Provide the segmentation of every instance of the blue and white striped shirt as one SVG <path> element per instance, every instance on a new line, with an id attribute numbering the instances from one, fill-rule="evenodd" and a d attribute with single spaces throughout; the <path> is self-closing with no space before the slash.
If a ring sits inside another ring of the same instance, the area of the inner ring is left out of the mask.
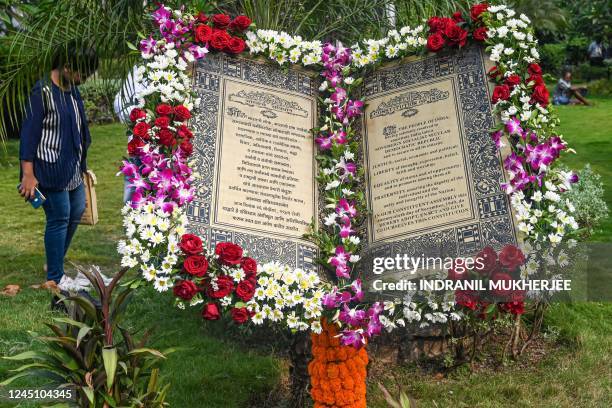
<path id="1" fill-rule="evenodd" d="M 82 172 L 86 170 L 86 153 L 91 140 L 87 125 L 82 99 L 77 88 L 73 87 L 68 91 L 64 91 L 49 81 L 39 80 L 32 91 L 21 130 L 20 159 L 34 162 L 34 173 L 42 188 L 56 191 L 71 190 L 79 186 L 82 181 Z"/>

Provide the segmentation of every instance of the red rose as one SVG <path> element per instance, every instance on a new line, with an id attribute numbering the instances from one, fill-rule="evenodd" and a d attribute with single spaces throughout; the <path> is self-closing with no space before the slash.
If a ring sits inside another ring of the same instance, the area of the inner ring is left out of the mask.
<path id="1" fill-rule="evenodd" d="M 531 100 L 538 103 L 543 107 L 545 107 L 548 105 L 549 101 L 549 92 L 547 88 L 544 84 L 539 84 L 534 87 Z"/>
<path id="2" fill-rule="evenodd" d="M 492 276 L 491 280 L 499 285 L 498 287 L 491 290 L 492 293 L 497 296 L 504 297 L 512 293 L 512 289 L 506 289 L 503 287 L 510 287 L 510 283 L 503 283 L 506 282 L 512 282 L 513 280 L 510 275 L 506 273 L 500 272 L 501 273 L 496 273 Z"/>
<path id="3" fill-rule="evenodd" d="M 139 137 L 134 137 L 128 144 L 128 148 L 127 148 L 129 156 L 136 156 L 139 150 L 138 149 L 145 145 L 144 144 L 143 140 Z"/>
<path id="4" fill-rule="evenodd" d="M 487 73 L 488 77 L 492 80 L 496 80 L 500 78 L 502 75 L 497 66 L 494 66 L 490 68 Z"/>
<path id="5" fill-rule="evenodd" d="M 162 117 L 158 117 L 154 122 L 155 126 L 162 128 L 166 128 L 169 126 L 170 122 L 170 121 L 169 117 L 163 116 Z"/>
<path id="6" fill-rule="evenodd" d="M 246 46 L 245 41 L 238 37 L 232 37 L 228 43 L 227 48 L 228 51 L 234 54 L 238 54 L 244 51 L 244 50 Z"/>
<path id="7" fill-rule="evenodd" d="M 168 105 L 164 103 L 160 103 L 155 109 L 155 112 L 160 116 L 168 116 L 172 115 L 172 106 Z"/>
<path id="8" fill-rule="evenodd" d="M 243 324 L 247 322 L 249 318 L 249 314 L 248 310 L 244 307 L 240 308 L 235 308 L 235 307 L 231 309 L 231 315 L 233 320 L 238 324 Z"/>
<path id="9" fill-rule="evenodd" d="M 471 7 L 470 11 L 470 15 L 472 20 L 475 21 L 479 20 L 481 17 L 482 13 L 487 11 L 488 5 L 485 1 L 484 3 L 477 4 Z"/>
<path id="10" fill-rule="evenodd" d="M 189 274 L 197 277 L 201 277 L 205 275 L 208 270 L 209 263 L 205 256 L 197 255 L 189 255 L 185 260 L 183 264 L 183 268 L 185 272 L 189 273 Z"/>
<path id="11" fill-rule="evenodd" d="M 464 21 L 461 11 L 457 11 L 453 13 L 452 17 L 453 21 L 458 22 L 456 23 L 462 22 Z"/>
<path id="12" fill-rule="evenodd" d="M 183 280 L 175 283 L 173 290 L 174 295 L 182 299 L 186 300 L 190 300 L 197 294 L 198 288 L 194 282 L 189 280 Z"/>
<path id="13" fill-rule="evenodd" d="M 196 17 L 196 19 L 200 22 L 205 23 L 208 21 L 208 17 L 203 13 L 201 12 L 200 11 Z"/>
<path id="14" fill-rule="evenodd" d="M 475 40 L 480 41 L 484 41 L 488 38 L 487 31 L 486 27 L 481 27 L 477 28 L 473 31 L 472 36 Z"/>
<path id="15" fill-rule="evenodd" d="M 204 307 L 202 313 L 203 318 L 207 320 L 217 320 L 220 318 L 220 314 L 219 309 L 216 303 L 212 302 L 208 302 Z"/>
<path id="16" fill-rule="evenodd" d="M 499 256 L 499 261 L 501 265 L 512 271 L 514 270 L 525 262 L 525 257 L 521 250 L 515 246 L 511 245 L 507 245 L 500 251 Z"/>
<path id="17" fill-rule="evenodd" d="M 190 156 L 193 152 L 193 147 L 192 143 L 187 140 L 184 140 L 180 145 L 181 150 L 188 156 Z"/>
<path id="18" fill-rule="evenodd" d="M 215 284 L 217 289 L 216 290 L 212 283 L 208 286 L 207 292 L 208 296 L 215 299 L 219 299 L 229 295 L 233 291 L 234 287 L 233 280 L 232 278 L 226 275 L 222 275 L 217 278 Z"/>
<path id="19" fill-rule="evenodd" d="M 510 89 L 507 85 L 503 84 L 505 85 L 499 85 L 495 87 L 493 92 L 492 101 L 494 103 L 496 103 L 501 100 L 507 100 L 510 96 Z"/>
<path id="20" fill-rule="evenodd" d="M 538 63 L 530 63 L 528 67 L 528 73 L 533 76 L 534 75 L 541 76 L 542 74 L 542 70 Z"/>
<path id="21" fill-rule="evenodd" d="M 457 290 L 455 293 L 455 302 L 459 305 L 468 308 L 472 310 L 476 310 L 478 306 L 478 301 L 479 301 L 478 297 L 475 292 L 470 291 Z"/>
<path id="22" fill-rule="evenodd" d="M 505 79 L 505 84 L 507 85 L 512 89 L 521 83 L 521 78 L 520 76 L 516 74 L 512 74 Z"/>
<path id="23" fill-rule="evenodd" d="M 139 108 L 134 108 L 130 113 L 129 117 L 132 122 L 136 122 L 138 119 L 142 119 L 146 117 L 146 112 L 143 110 Z"/>
<path id="24" fill-rule="evenodd" d="M 180 105 L 175 107 L 174 108 L 175 119 L 179 121 L 183 122 L 191 118 L 191 114 L 189 110 L 184 106 Z"/>
<path id="25" fill-rule="evenodd" d="M 166 129 L 161 129 L 157 134 L 159 141 L 159 143 L 167 147 L 170 147 L 176 144 L 176 140 L 173 133 L 170 130 Z"/>
<path id="26" fill-rule="evenodd" d="M 241 266 L 245 273 L 247 277 L 255 276 L 257 272 L 257 263 L 254 259 L 250 258 L 246 257 L 248 258 L 244 258 L 241 262 Z"/>
<path id="27" fill-rule="evenodd" d="M 209 41 L 213 32 L 213 28 L 209 26 L 203 24 L 196 27 L 194 36 L 196 41 L 201 43 L 205 43 Z"/>
<path id="28" fill-rule="evenodd" d="M 143 138 L 147 138 L 149 137 L 148 132 L 150 128 L 150 127 L 147 123 L 143 122 L 139 122 L 134 126 L 133 130 L 133 134 L 136 136 Z"/>
<path id="29" fill-rule="evenodd" d="M 183 252 L 187 255 L 197 255 L 203 253 L 203 244 L 201 238 L 195 235 L 191 234 L 183 234 L 179 246 Z"/>
<path id="30" fill-rule="evenodd" d="M 514 315 L 520 315 L 524 313 L 524 301 L 513 301 L 509 302 L 501 303 L 499 305 L 501 309 Z"/>
<path id="31" fill-rule="evenodd" d="M 460 272 L 454 267 L 448 270 L 448 272 L 447 279 L 452 280 L 461 280 L 466 279 L 467 275 L 467 271 L 468 270 L 464 269 Z"/>
<path id="32" fill-rule="evenodd" d="M 467 31 L 455 24 L 449 24 L 444 31 L 444 33 L 448 40 L 449 45 L 462 47 L 466 45 L 467 39 Z"/>
<path id="33" fill-rule="evenodd" d="M 239 282 L 236 289 L 236 293 L 239 298 L 245 302 L 246 302 L 252 299 L 255 291 L 255 285 L 248 280 L 244 280 Z"/>
<path id="34" fill-rule="evenodd" d="M 232 30 L 236 31 L 241 32 L 245 30 L 251 25 L 252 21 L 250 18 L 244 15 L 239 15 L 232 20 L 229 26 Z"/>
<path id="35" fill-rule="evenodd" d="M 427 22 L 428 25 L 430 29 L 430 33 L 435 33 L 444 31 L 448 25 L 454 25 L 455 23 L 451 18 L 434 16 L 430 18 Z"/>
<path id="36" fill-rule="evenodd" d="M 216 245 L 215 252 L 219 257 L 220 262 L 226 265 L 237 265 L 241 263 L 242 259 L 243 251 L 241 247 L 237 245 L 230 242 L 224 242 Z"/>
<path id="37" fill-rule="evenodd" d="M 497 265 L 497 255 L 495 251 L 492 247 L 488 246 L 483 249 L 476 255 L 474 269 L 476 271 L 481 275 L 489 275 L 496 269 Z"/>
<path id="38" fill-rule="evenodd" d="M 225 29 L 230 23 L 231 19 L 229 15 L 223 14 L 217 14 L 213 15 L 212 19 L 214 26 L 220 29 Z"/>
<path id="39" fill-rule="evenodd" d="M 227 47 L 231 37 L 226 31 L 220 30 L 214 30 L 211 37 L 210 44 L 211 47 L 216 50 L 222 50 Z"/>
<path id="40" fill-rule="evenodd" d="M 526 83 L 528 84 L 533 81 L 533 85 L 544 85 L 544 81 L 542 76 L 541 75 L 537 75 L 533 74 L 535 75 L 530 75 L 527 79 Z"/>
<path id="41" fill-rule="evenodd" d="M 427 47 L 429 51 L 436 52 L 442 49 L 445 43 L 445 41 L 441 34 L 436 32 L 436 33 L 430 35 L 427 40 Z"/>
<path id="42" fill-rule="evenodd" d="M 180 125 L 177 129 L 177 134 L 180 138 L 187 139 L 191 139 L 193 136 L 193 134 L 188 127 L 184 125 Z"/>

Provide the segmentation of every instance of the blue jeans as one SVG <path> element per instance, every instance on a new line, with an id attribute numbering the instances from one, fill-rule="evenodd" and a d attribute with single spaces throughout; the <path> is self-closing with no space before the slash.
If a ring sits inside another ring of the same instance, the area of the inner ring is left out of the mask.
<path id="1" fill-rule="evenodd" d="M 47 263 L 47 280 L 52 280 L 58 283 L 64 274 L 64 258 L 85 209 L 85 194 L 84 185 L 80 184 L 76 189 L 69 191 L 49 191 L 41 190 L 46 199 L 43 205 L 46 217 L 46 224 L 44 240 Z"/>

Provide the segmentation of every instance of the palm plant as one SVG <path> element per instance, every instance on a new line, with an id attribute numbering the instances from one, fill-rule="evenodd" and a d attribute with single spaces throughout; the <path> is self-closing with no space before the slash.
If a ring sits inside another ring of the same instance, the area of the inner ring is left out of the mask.
<path id="1" fill-rule="evenodd" d="M 25 17 L 18 28 L 9 28 L 8 35 L 0 37 L 0 106 L 9 113 L 7 120 L 14 123 L 17 119 L 32 86 L 37 79 L 49 72 L 53 57 L 56 53 L 67 49 L 69 44 L 94 48 L 100 57 L 102 64 L 101 70 L 110 75 L 118 75 L 126 72 L 135 60 L 136 54 L 131 51 L 127 44 L 136 42 L 139 32 L 143 32 L 148 21 L 143 18 L 145 5 L 142 0 L 108 0 L 104 1 L 92 0 L 41 0 Z M 4 119 L 0 127 L 0 136 L 4 137 L 7 124 Z"/>

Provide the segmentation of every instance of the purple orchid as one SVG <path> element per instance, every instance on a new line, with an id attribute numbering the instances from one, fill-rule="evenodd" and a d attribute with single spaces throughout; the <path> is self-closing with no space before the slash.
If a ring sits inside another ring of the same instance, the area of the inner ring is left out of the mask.
<path id="1" fill-rule="evenodd" d="M 507 122 L 506 121 L 505 127 L 508 134 L 513 135 L 519 135 L 523 133 L 523 129 L 520 125 L 520 121 L 515 117 L 514 117 Z"/>
<path id="2" fill-rule="evenodd" d="M 346 111 L 349 118 L 353 118 L 361 115 L 364 104 L 364 102 L 360 100 L 349 100 L 347 103 Z"/>
<path id="3" fill-rule="evenodd" d="M 321 135 L 321 136 L 316 138 L 315 141 L 321 150 L 327 150 L 331 148 L 332 146 L 332 137 L 328 136 L 326 136 Z"/>
<path id="4" fill-rule="evenodd" d="M 357 330 L 347 330 L 343 331 L 341 337 L 341 341 L 342 345 L 354 347 L 355 349 L 359 349 L 366 344 L 366 340 L 363 334 L 362 328 Z"/>
<path id="5" fill-rule="evenodd" d="M 148 39 L 144 39 L 140 41 L 140 50 L 143 54 L 148 55 L 149 55 L 153 54 L 157 43 L 153 38 L 154 37 L 149 37 Z"/>
<path id="6" fill-rule="evenodd" d="M 361 279 L 357 279 L 351 283 L 351 290 L 353 291 L 354 295 L 352 299 L 358 302 L 362 301 L 364 297 L 364 293 L 362 289 L 362 283 Z"/>
<path id="7" fill-rule="evenodd" d="M 342 322 L 350 325 L 354 327 L 359 327 L 363 324 L 366 317 L 366 313 L 364 310 L 360 310 L 355 308 L 353 309 L 349 308 L 347 304 L 345 303 L 342 310 L 340 311 L 338 319 Z"/>
<path id="8" fill-rule="evenodd" d="M 336 247 L 335 255 L 329 258 L 328 263 L 336 267 L 336 273 L 337 277 L 342 278 L 349 278 L 350 276 L 348 272 L 348 268 L 347 263 L 350 257 L 350 253 L 346 252 L 344 247 L 340 245 L 340 246 Z"/>

